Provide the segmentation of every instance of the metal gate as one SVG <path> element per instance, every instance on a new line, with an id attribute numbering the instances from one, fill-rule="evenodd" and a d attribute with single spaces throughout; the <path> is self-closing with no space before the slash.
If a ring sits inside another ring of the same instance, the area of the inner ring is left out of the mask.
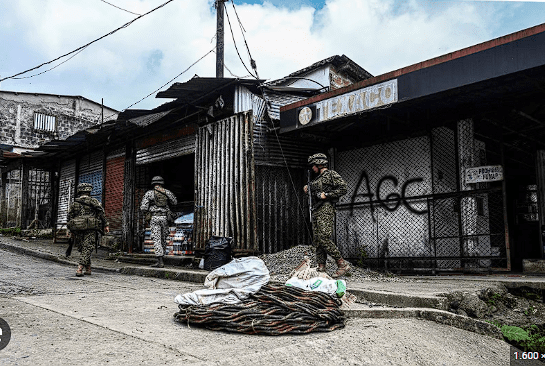
<path id="1" fill-rule="evenodd" d="M 51 200 L 51 191 L 50 172 L 39 169 L 30 169 L 28 173 L 28 218 L 31 222 L 30 226 L 33 228 L 47 228 L 51 227 L 51 213 L 52 209 Z"/>
<path id="2" fill-rule="evenodd" d="M 343 197 L 337 206 L 337 243 L 344 256 L 366 266 L 385 268 L 391 270 L 475 270 L 507 267 L 506 235 L 504 221 L 504 196 L 501 182 L 465 184 L 463 177 L 466 168 L 495 163 L 490 152 L 499 147 L 488 145 L 474 138 L 472 121 L 459 121 L 456 128 L 450 129 L 446 127 L 436 128 L 426 136 L 337 153 L 335 168 L 348 183 L 348 194 Z"/>
<path id="3" fill-rule="evenodd" d="M 305 203 L 303 191 L 304 179 L 304 170 L 279 166 L 269 166 L 261 165 L 256 167 L 256 191 L 258 226 L 258 232 L 259 250 L 264 253 L 273 253 L 287 249 L 297 245 L 310 243 L 311 231 L 309 220 L 308 207 Z"/>

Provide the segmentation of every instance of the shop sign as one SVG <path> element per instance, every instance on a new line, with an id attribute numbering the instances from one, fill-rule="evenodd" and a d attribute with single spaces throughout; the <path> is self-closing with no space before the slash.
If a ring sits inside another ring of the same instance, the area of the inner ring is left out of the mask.
<path id="1" fill-rule="evenodd" d="M 503 169 L 501 165 L 494 165 L 492 166 L 486 166 L 467 168 L 465 176 L 465 184 L 488 182 L 499 181 L 503 180 Z"/>
<path id="2" fill-rule="evenodd" d="M 398 101 L 398 96 L 397 79 L 393 79 L 385 82 L 360 89 L 338 96 L 321 101 L 316 103 L 316 123 L 318 123 L 340 117 L 372 109 L 394 103 Z M 301 109 L 300 113 L 307 113 L 307 116 L 299 116 L 302 125 L 301 118 L 305 121 L 309 120 L 307 110 Z"/>

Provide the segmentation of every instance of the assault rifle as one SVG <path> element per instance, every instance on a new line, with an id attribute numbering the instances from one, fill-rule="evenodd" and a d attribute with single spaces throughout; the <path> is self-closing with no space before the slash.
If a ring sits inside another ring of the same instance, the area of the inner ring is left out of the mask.
<path id="1" fill-rule="evenodd" d="M 68 257 L 70 256 L 73 248 L 74 243 L 74 239 L 73 234 L 70 234 L 70 236 L 68 240 L 68 243 L 69 245 L 66 251 L 65 256 Z"/>
<path id="2" fill-rule="evenodd" d="M 309 169 L 307 172 L 307 188 L 309 209 L 310 221 L 312 224 L 312 192 L 310 186 L 311 176 L 311 172 Z"/>

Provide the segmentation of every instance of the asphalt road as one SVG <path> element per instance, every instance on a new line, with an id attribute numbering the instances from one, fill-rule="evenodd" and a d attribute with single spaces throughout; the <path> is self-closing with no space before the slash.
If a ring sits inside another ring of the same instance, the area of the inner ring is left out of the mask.
<path id="1" fill-rule="evenodd" d="M 173 300 L 177 294 L 193 291 L 203 287 L 192 283 L 100 272 L 81 278 L 74 277 L 75 268 L 0 250 L 0 317 L 8 323 L 11 329 L 11 341 L 0 353 L 0 365 L 240 365 L 434 365 L 509 365 L 509 345 L 502 341 L 429 321 L 413 319 L 348 319 L 344 329 L 331 332 L 292 336 L 254 336 L 210 331 L 177 323 L 172 319 L 177 307 Z"/>

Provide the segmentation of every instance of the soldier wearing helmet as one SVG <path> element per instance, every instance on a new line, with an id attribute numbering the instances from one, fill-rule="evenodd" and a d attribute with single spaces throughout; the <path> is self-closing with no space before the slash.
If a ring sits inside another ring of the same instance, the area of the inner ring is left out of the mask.
<path id="1" fill-rule="evenodd" d="M 89 183 L 80 183 L 77 187 L 77 192 L 78 196 L 70 206 L 68 214 L 68 227 L 78 248 L 81 253 L 77 270 L 75 276 L 91 275 L 91 255 L 92 251 L 98 244 L 98 233 L 103 234 L 109 232 L 109 225 L 105 217 L 103 208 L 98 200 L 90 196 L 93 186 Z"/>
<path id="2" fill-rule="evenodd" d="M 163 187 L 164 183 L 164 179 L 160 176 L 156 176 L 152 178 L 151 184 L 153 188 L 145 193 L 141 203 L 140 210 L 145 212 L 150 225 L 151 233 L 151 238 L 154 243 L 154 252 L 158 262 L 151 266 L 160 268 L 164 267 L 163 257 L 165 253 L 167 240 L 170 231 L 169 224 L 172 214 L 171 208 L 177 204 L 177 199 L 173 193 Z"/>
<path id="3" fill-rule="evenodd" d="M 319 153 L 309 156 L 308 163 L 314 173 L 318 175 L 316 178 L 303 187 L 305 194 L 311 194 L 312 208 L 311 206 L 312 217 L 313 239 L 313 245 L 316 251 L 316 258 L 318 265 L 318 271 L 326 272 L 326 263 L 328 254 L 337 262 L 338 270 L 331 277 L 336 278 L 346 274 L 351 269 L 349 263 L 343 259 L 339 250 L 331 238 L 334 230 L 335 208 L 335 204 L 347 191 L 347 185 L 343 178 L 335 171 L 328 169 L 328 160 L 326 154 Z"/>

